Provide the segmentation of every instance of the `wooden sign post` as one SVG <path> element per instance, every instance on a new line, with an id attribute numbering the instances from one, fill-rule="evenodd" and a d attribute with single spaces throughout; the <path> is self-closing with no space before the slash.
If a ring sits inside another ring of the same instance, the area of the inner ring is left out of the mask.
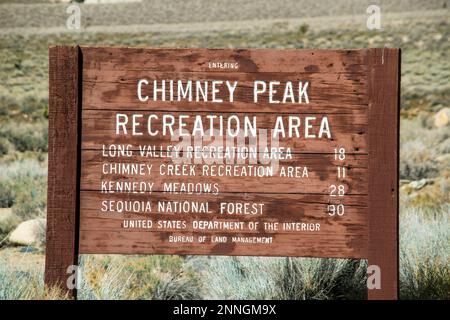
<path id="1" fill-rule="evenodd" d="M 47 285 L 56 285 L 76 296 L 76 290 L 67 284 L 71 266 L 76 266 L 78 254 L 183 254 L 322 257 L 367 259 L 374 281 L 369 290 L 369 299 L 398 299 L 398 164 L 400 53 L 399 49 L 313 50 L 150 49 L 57 46 L 50 49 L 48 220 L 45 281 Z"/>

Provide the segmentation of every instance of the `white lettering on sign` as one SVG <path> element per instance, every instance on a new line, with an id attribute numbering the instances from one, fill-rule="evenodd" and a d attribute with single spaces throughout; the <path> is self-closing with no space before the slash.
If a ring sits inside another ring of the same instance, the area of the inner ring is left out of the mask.
<path id="1" fill-rule="evenodd" d="M 239 136 L 248 137 L 256 137 L 259 129 L 258 122 L 258 116 L 241 116 L 231 114 L 226 116 L 220 115 L 178 115 L 166 114 L 162 115 L 152 114 L 147 115 L 136 113 L 130 115 L 123 113 L 116 113 L 116 135 L 130 135 L 137 136 L 145 134 L 151 136 L 161 135 L 164 136 L 173 136 L 176 134 L 180 136 L 224 136 L 235 137 Z M 286 116 L 277 116 L 272 131 L 273 138 L 304 138 L 308 139 L 321 138 L 331 139 L 332 137 L 329 121 L 327 116 L 317 116 L 290 115 Z"/>
<path id="2" fill-rule="evenodd" d="M 140 79 L 137 84 L 137 96 L 140 102 L 147 102 L 149 99 L 149 95 L 143 93 L 144 89 L 147 93 L 150 89 L 151 96 L 153 101 L 170 101 L 205 102 L 219 103 L 228 102 L 234 102 L 234 95 L 238 85 L 238 81 L 220 80 L 203 81 L 197 80 L 153 80 L 152 82 L 147 79 Z M 258 103 L 264 95 L 270 104 L 284 104 L 289 103 L 296 104 L 309 103 L 309 99 L 308 92 L 309 82 L 297 82 L 295 86 L 291 80 L 283 84 L 279 81 L 267 81 L 255 80 L 253 84 L 253 102 Z M 282 100 L 277 99 L 278 92 L 282 92 Z M 222 96 L 226 96 L 225 100 Z"/>

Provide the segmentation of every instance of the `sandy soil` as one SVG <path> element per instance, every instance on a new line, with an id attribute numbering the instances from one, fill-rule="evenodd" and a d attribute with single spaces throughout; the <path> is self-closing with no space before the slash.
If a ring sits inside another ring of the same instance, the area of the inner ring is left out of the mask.
<path id="1" fill-rule="evenodd" d="M 322 16 L 333 17 L 351 15 L 365 15 L 368 6 L 374 2 L 369 0 L 341 0 L 337 1 L 319 0 L 314 1 L 302 0 L 217 0 L 213 2 L 208 0 L 173 0 L 169 1 L 155 0 L 145 0 L 139 3 L 95 4 L 81 4 L 82 23 L 85 28 L 92 26 L 154 25 L 161 24 L 208 23 L 222 21 L 242 21 L 308 18 Z M 0 4 L 0 28 L 29 28 L 52 27 L 64 27 L 68 16 L 66 12 L 67 4 L 28 4 L 32 1 L 27 1 L 27 4 L 15 3 Z M 401 0 L 381 0 L 376 2 L 381 6 L 382 14 L 410 11 L 442 10 L 444 6 L 450 8 L 450 0 Z"/>
<path id="2" fill-rule="evenodd" d="M 207 34 L 220 32 L 249 33 L 255 34 L 267 32 L 276 33 L 277 29 L 281 32 L 296 30 L 301 26 L 305 24 L 316 31 L 328 29 L 335 27 L 344 28 L 346 27 L 361 30 L 366 30 L 366 15 L 344 15 L 333 17 L 328 16 L 316 17 L 256 20 L 230 21 L 179 23 L 134 24 L 120 25 L 82 25 L 81 30 L 77 31 L 67 29 L 65 26 L 41 27 L 0 27 L 0 35 L 14 34 L 27 35 L 45 35 L 71 33 L 143 33 L 157 33 L 162 35 L 166 34 L 172 37 L 199 34 Z M 382 28 L 385 29 L 389 27 L 404 23 L 405 20 L 415 21 L 417 23 L 431 21 L 437 19 L 450 19 L 449 11 L 444 10 L 431 10 L 427 11 L 414 11 L 387 13 L 382 18 Z"/>

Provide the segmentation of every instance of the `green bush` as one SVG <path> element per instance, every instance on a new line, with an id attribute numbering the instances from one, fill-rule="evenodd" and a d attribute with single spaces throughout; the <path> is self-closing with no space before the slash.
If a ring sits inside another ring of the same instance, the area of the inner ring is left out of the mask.
<path id="1" fill-rule="evenodd" d="M 307 33 L 309 29 L 309 25 L 305 23 L 301 24 L 298 30 L 299 33 L 301 34 L 305 34 Z"/>

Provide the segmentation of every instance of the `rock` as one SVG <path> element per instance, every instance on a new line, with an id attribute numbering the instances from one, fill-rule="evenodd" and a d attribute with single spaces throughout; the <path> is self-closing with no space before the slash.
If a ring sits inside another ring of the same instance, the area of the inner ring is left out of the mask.
<path id="1" fill-rule="evenodd" d="M 435 114 L 434 118 L 435 126 L 438 127 L 444 127 L 449 125 L 450 121 L 450 108 L 447 107 L 442 109 L 437 113 Z"/>
<path id="2" fill-rule="evenodd" d="M 428 182 L 428 180 L 426 179 L 423 179 L 419 180 L 410 182 L 408 186 L 415 190 L 419 190 L 426 186 Z"/>
<path id="3" fill-rule="evenodd" d="M 37 248 L 28 246 L 27 247 L 23 247 L 18 251 L 21 253 L 34 253 L 40 251 Z"/>
<path id="4" fill-rule="evenodd" d="M 442 163 L 450 163 L 450 154 L 446 154 L 436 157 L 436 161 Z"/>
<path id="5" fill-rule="evenodd" d="M 45 236 L 46 220 L 41 218 L 36 219 L 28 220 L 21 223 L 16 228 L 9 237 L 9 242 L 12 244 L 28 246 L 38 246 L 44 243 Z"/>
<path id="6" fill-rule="evenodd" d="M 9 220 L 13 219 L 16 216 L 13 213 L 11 208 L 0 208 L 0 224 Z"/>
<path id="7" fill-rule="evenodd" d="M 400 179 L 399 182 L 400 186 L 408 185 L 411 181 L 406 179 Z"/>

